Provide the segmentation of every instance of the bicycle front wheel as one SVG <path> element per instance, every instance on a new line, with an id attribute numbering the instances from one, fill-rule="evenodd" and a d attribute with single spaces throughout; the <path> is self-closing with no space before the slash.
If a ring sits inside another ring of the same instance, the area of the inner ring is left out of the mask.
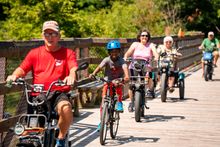
<path id="1" fill-rule="evenodd" d="M 115 102 L 113 107 L 111 111 L 110 126 L 110 135 L 112 139 L 116 139 L 115 138 L 117 134 L 119 123 L 120 118 L 119 113 L 119 112 L 114 109 L 115 107 L 116 102 Z"/>
<path id="2" fill-rule="evenodd" d="M 109 115 L 108 110 L 108 104 L 106 101 L 103 106 L 101 120 L 100 136 L 100 144 L 103 145 L 105 144 L 106 136 L 107 136 L 108 124 Z"/>

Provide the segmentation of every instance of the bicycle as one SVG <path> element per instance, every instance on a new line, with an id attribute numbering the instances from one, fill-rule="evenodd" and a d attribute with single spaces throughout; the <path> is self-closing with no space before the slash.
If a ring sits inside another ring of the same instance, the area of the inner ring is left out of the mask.
<path id="1" fill-rule="evenodd" d="M 148 66 L 149 65 L 149 61 L 144 60 L 140 59 L 134 59 L 131 58 L 127 59 L 127 61 L 132 63 L 134 68 L 133 67 L 135 76 L 130 76 L 130 83 L 129 83 L 132 87 L 132 92 L 133 94 L 132 105 L 136 106 L 135 107 L 135 121 L 140 123 L 141 117 L 144 117 L 144 112 L 145 108 L 148 109 L 150 108 L 146 105 L 145 94 L 147 90 L 146 85 L 148 84 L 148 80 L 146 80 L 146 73 L 150 73 L 150 70 Z M 154 82 L 153 83 L 154 85 Z"/>
<path id="2" fill-rule="evenodd" d="M 107 132 L 109 128 L 110 130 L 110 135 L 112 139 L 115 139 L 117 134 L 119 123 L 120 117 L 119 112 L 115 110 L 117 99 L 118 99 L 116 93 L 116 85 L 123 85 L 123 78 L 119 78 L 111 81 L 110 80 L 106 80 L 103 78 L 93 76 L 94 79 L 100 80 L 106 83 L 107 85 L 107 93 L 105 98 L 104 96 L 104 101 L 102 107 L 101 121 L 100 134 L 100 144 L 103 145 L 105 144 L 106 136 L 107 138 Z M 112 89 L 112 96 L 110 93 L 111 84 L 113 84 Z"/>
<path id="3" fill-rule="evenodd" d="M 58 117 L 56 111 L 52 108 L 51 103 L 49 100 L 51 97 L 51 90 L 54 85 L 57 86 L 66 86 L 66 85 L 62 80 L 58 80 L 51 83 L 48 89 L 49 90 L 44 90 L 44 85 L 42 84 L 30 84 L 26 82 L 23 78 L 19 78 L 14 82 L 10 82 L 6 84 L 7 87 L 11 87 L 13 85 L 22 85 L 24 89 L 24 93 L 26 98 L 27 103 L 30 105 L 33 110 L 33 114 L 24 114 L 20 116 L 14 128 L 14 131 L 16 135 L 19 140 L 16 146 L 21 147 L 54 147 L 56 143 L 56 139 L 58 136 L 59 132 L 59 128 L 57 127 Z M 69 130 L 65 138 L 65 145 L 66 147 L 70 147 L 71 146 L 71 142 L 69 140 Z M 77 71 L 85 69 L 88 67 L 88 63 L 82 63 L 77 70 Z M 71 97 L 71 93 L 66 93 L 69 98 Z"/>
<path id="4" fill-rule="evenodd" d="M 170 76 L 171 70 L 174 74 L 174 83 L 173 88 L 179 88 L 179 96 L 180 100 L 182 100 L 184 99 L 185 91 L 185 74 L 178 69 L 174 69 L 174 67 L 170 65 L 172 65 L 174 64 L 174 60 L 177 56 L 176 54 L 172 53 L 173 54 L 168 54 L 165 52 L 161 54 L 160 55 L 158 61 L 158 66 L 160 74 L 161 86 L 160 90 L 161 96 L 161 100 L 162 102 L 166 102 L 167 98 L 168 84 L 168 79 Z M 180 48 L 177 49 L 177 50 L 178 51 Z"/>
<path id="5" fill-rule="evenodd" d="M 204 79 L 205 81 L 212 80 L 214 71 L 213 64 L 214 57 L 213 55 L 213 51 L 217 51 L 216 50 L 218 51 L 218 48 L 217 47 L 214 47 L 210 48 L 201 48 L 203 52 L 203 56 L 204 68 Z"/>

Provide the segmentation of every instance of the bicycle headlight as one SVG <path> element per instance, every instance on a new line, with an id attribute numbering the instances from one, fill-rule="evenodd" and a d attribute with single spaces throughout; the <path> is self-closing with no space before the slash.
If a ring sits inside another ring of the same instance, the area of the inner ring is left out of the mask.
<path id="1" fill-rule="evenodd" d="M 17 135 L 21 135 L 24 131 L 24 126 L 23 125 L 18 123 L 18 125 L 17 123 L 14 129 L 15 134 Z"/>

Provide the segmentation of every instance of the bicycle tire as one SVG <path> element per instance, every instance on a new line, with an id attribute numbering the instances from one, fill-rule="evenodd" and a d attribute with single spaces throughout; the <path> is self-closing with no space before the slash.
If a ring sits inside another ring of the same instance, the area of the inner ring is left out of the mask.
<path id="1" fill-rule="evenodd" d="M 110 124 L 110 135 L 112 139 L 115 139 L 117 134 L 119 123 L 120 117 L 119 112 L 115 110 L 116 101 L 114 101 L 114 103 L 112 107 L 112 110 L 109 111 L 111 111 Z"/>
<path id="2" fill-rule="evenodd" d="M 54 147 L 56 144 L 56 139 L 55 135 L 56 135 L 55 129 L 52 129 L 49 131 L 50 133 L 49 137 L 50 135 L 49 140 L 50 144 L 49 145 L 50 147 Z"/>
<path id="3" fill-rule="evenodd" d="M 105 144 L 106 136 L 107 138 L 108 123 L 109 119 L 108 106 L 108 102 L 105 102 L 103 105 L 102 113 L 101 117 L 101 121 L 100 134 L 100 144 L 103 145 Z"/>
<path id="4" fill-rule="evenodd" d="M 68 130 L 65 138 L 65 147 L 71 147 L 71 141 L 69 141 L 69 132 Z"/>
<path id="5" fill-rule="evenodd" d="M 161 100 L 162 102 L 166 102 L 167 96 L 167 74 L 166 73 L 162 73 L 161 78 L 161 86 L 160 90 L 161 96 Z"/>
<path id="6" fill-rule="evenodd" d="M 204 65 L 204 77 L 205 81 L 208 81 L 209 80 L 208 75 L 209 75 L 209 71 L 207 70 L 209 70 L 208 65 Z"/>
<path id="7" fill-rule="evenodd" d="M 46 130 L 44 134 L 43 147 L 49 147 L 50 143 L 49 137 L 50 139 L 48 130 Z"/>
<path id="8" fill-rule="evenodd" d="M 135 91 L 135 95 L 134 93 L 135 97 L 135 120 L 136 122 L 140 122 L 141 112 L 141 97 L 142 99 L 141 92 L 139 91 Z"/>
<path id="9" fill-rule="evenodd" d="M 181 100 L 185 99 L 184 98 L 185 90 L 185 84 L 184 80 L 185 79 L 179 81 L 179 95 Z"/>

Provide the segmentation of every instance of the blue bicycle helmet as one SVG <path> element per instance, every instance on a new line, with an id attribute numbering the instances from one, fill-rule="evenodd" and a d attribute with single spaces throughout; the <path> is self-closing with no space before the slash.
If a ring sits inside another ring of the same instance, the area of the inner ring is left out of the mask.
<path id="1" fill-rule="evenodd" d="M 116 40 L 113 40 L 109 42 L 108 41 L 107 48 L 108 51 L 115 49 L 120 49 L 121 47 L 120 42 Z"/>

